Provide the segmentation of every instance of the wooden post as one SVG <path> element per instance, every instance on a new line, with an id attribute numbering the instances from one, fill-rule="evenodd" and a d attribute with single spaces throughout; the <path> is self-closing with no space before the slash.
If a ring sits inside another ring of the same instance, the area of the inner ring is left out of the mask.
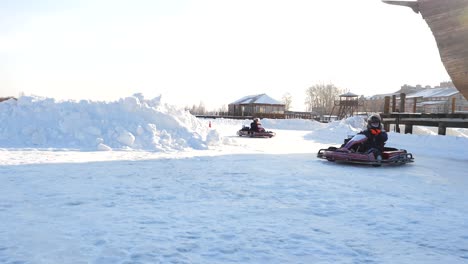
<path id="1" fill-rule="evenodd" d="M 404 93 L 400 93 L 400 112 L 405 112 L 405 108 L 406 94 Z"/>
<path id="2" fill-rule="evenodd" d="M 417 105 L 417 98 L 415 97 L 412 99 L 414 100 L 413 109 L 413 113 L 416 113 Z"/>
<path id="3" fill-rule="evenodd" d="M 454 114 L 456 109 L 456 99 L 454 96 L 452 99 L 452 114 Z"/>
<path id="4" fill-rule="evenodd" d="M 407 124 L 405 126 L 405 132 L 403 133 L 408 134 L 412 134 L 413 130 L 413 125 Z"/>
<path id="5" fill-rule="evenodd" d="M 390 108 L 390 96 L 385 96 L 384 99 L 384 114 L 389 114 Z M 389 131 L 390 128 L 390 124 L 388 123 L 383 123 L 384 129 L 384 130 Z"/>
<path id="6" fill-rule="evenodd" d="M 396 112 L 396 95 L 393 95 L 392 98 L 392 112 Z"/>
<path id="7" fill-rule="evenodd" d="M 385 96 L 384 99 L 384 111 L 383 109 L 384 114 L 388 114 L 390 111 L 389 112 L 390 108 L 390 96 Z"/>
<path id="8" fill-rule="evenodd" d="M 444 123 L 440 122 L 438 128 L 438 134 L 441 135 L 446 135 L 446 127 L 442 124 Z"/>

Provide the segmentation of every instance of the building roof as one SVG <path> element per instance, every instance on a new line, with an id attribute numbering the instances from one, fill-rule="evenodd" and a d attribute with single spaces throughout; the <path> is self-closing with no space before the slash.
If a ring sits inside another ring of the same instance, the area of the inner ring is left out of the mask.
<path id="1" fill-rule="evenodd" d="M 417 106 L 435 105 L 443 105 L 447 103 L 446 101 L 424 101 L 426 102 L 421 102 L 417 103 Z"/>
<path id="2" fill-rule="evenodd" d="M 399 95 L 399 93 L 387 93 L 385 94 L 378 94 L 366 97 L 366 99 L 373 100 L 382 99 L 387 96 Z"/>
<path id="3" fill-rule="evenodd" d="M 430 88 L 424 89 L 414 93 L 412 93 L 406 96 L 406 98 L 410 98 L 421 97 L 425 98 L 430 97 L 448 97 L 456 94 L 460 92 L 456 88 L 452 87 L 442 87 L 440 88 Z"/>
<path id="4" fill-rule="evenodd" d="M 276 100 L 265 94 L 259 94 L 255 95 L 252 95 L 246 96 L 230 104 L 260 104 L 279 105 L 283 105 L 285 104 L 281 102 Z"/>
<path id="5" fill-rule="evenodd" d="M 358 95 L 351 92 L 347 92 L 347 93 L 339 95 L 341 97 L 358 97 Z"/>

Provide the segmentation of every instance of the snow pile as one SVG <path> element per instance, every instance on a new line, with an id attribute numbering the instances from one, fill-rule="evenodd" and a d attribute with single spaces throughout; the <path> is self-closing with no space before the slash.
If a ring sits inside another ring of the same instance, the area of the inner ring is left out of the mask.
<path id="1" fill-rule="evenodd" d="M 199 149 L 207 149 L 207 144 L 217 144 L 220 138 L 214 131 L 210 132 L 208 128 L 187 111 L 162 103 L 161 96 L 147 101 L 140 93 L 114 102 L 68 101 L 58 102 L 50 98 L 43 98 L 32 96 L 23 96 L 17 100 L 10 100 L 0 104 L 0 121 L 3 125 L 0 129 L 0 146 L 18 148 L 66 148 L 86 150 L 137 149 L 157 151 L 163 151 L 180 150 L 188 148 Z"/>
<path id="2" fill-rule="evenodd" d="M 342 142 L 347 136 L 354 135 L 362 130 L 366 128 L 366 119 L 361 116 L 348 117 L 349 118 L 329 123 L 318 129 L 313 131 L 306 136 L 306 139 L 324 142 L 325 143 L 333 143 Z"/>

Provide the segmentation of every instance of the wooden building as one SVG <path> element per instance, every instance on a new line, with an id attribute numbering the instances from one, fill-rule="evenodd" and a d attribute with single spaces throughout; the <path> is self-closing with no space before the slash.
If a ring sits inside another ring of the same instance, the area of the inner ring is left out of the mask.
<path id="1" fill-rule="evenodd" d="M 445 113 L 468 112 L 468 102 L 464 96 L 457 90 L 451 82 L 442 82 L 436 87 L 416 85 L 417 86 L 403 85 L 400 90 L 393 93 L 385 94 L 380 94 L 374 95 L 366 99 L 365 110 L 371 112 L 383 112 L 385 97 L 390 97 L 391 99 L 390 103 L 395 106 L 395 111 L 400 113 L 400 95 L 405 93 L 405 99 L 404 112 L 419 113 Z"/>
<path id="2" fill-rule="evenodd" d="M 258 94 L 256 95 L 252 95 L 246 96 L 229 104 L 228 107 L 228 115 L 233 116 L 258 117 L 261 118 L 284 118 L 285 114 L 285 104 L 281 102 L 276 100 L 265 94 Z"/>
<path id="3" fill-rule="evenodd" d="M 405 106 L 406 112 L 423 113 L 440 113 L 463 112 L 468 112 L 468 102 L 463 96 L 456 88 L 452 87 L 440 87 L 438 88 L 432 88 L 424 89 L 414 93 L 406 95 L 406 99 Z"/>

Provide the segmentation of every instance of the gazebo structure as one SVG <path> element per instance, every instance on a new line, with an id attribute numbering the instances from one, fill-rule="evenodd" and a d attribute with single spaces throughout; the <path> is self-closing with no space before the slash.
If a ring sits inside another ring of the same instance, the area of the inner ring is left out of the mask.
<path id="1" fill-rule="evenodd" d="M 332 115 L 336 107 L 337 108 L 338 108 L 337 118 L 338 120 L 343 119 L 350 116 L 353 116 L 354 112 L 356 112 L 361 105 L 358 98 L 358 95 L 357 95 L 353 93 L 349 92 L 344 94 L 339 95 L 339 100 L 335 100 L 331 115 Z"/>

